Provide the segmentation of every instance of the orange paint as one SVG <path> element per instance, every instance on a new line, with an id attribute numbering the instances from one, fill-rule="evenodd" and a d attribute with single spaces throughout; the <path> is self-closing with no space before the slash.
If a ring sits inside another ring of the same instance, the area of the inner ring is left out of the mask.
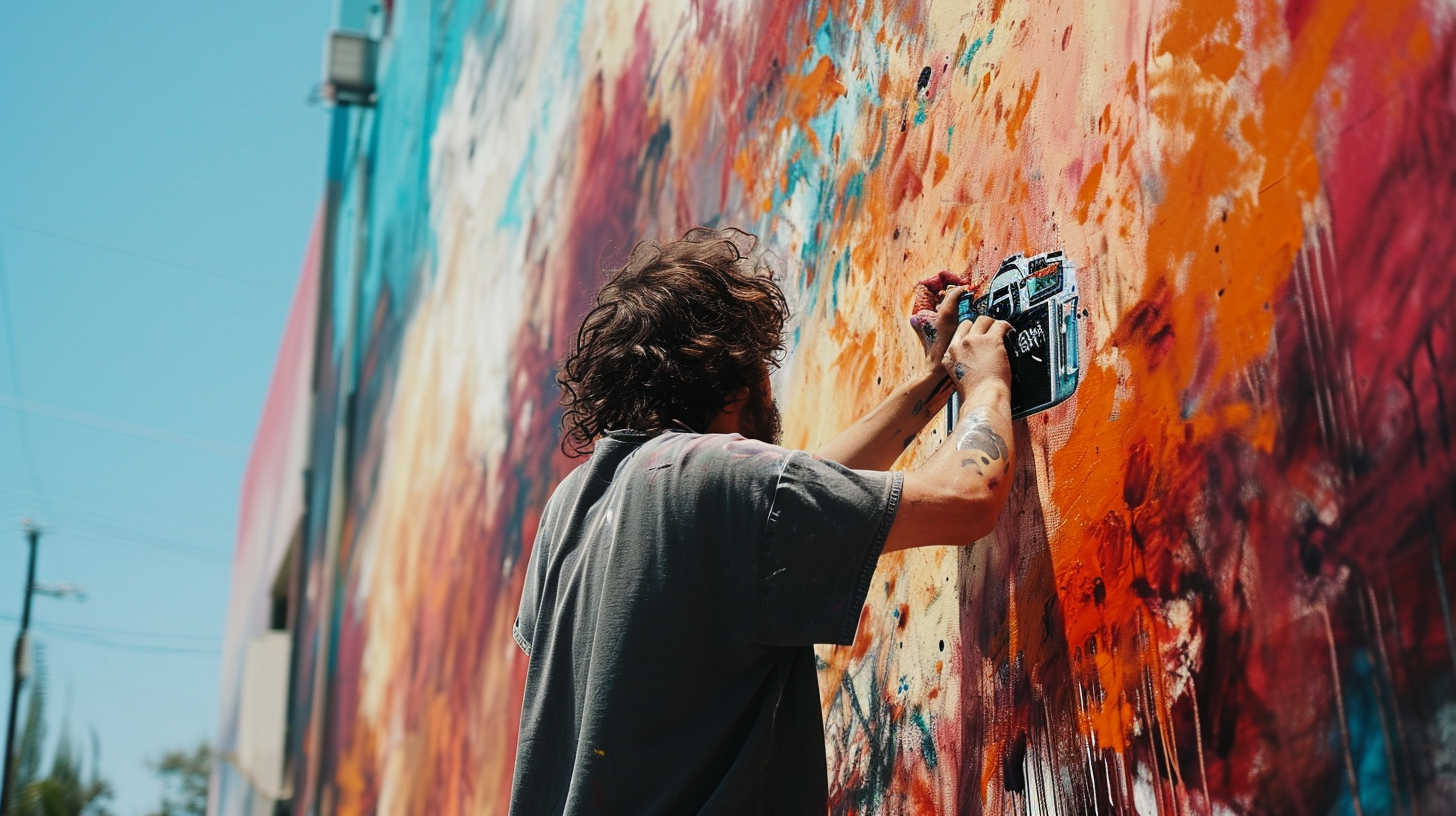
<path id="1" fill-rule="evenodd" d="M 1273 316 L 1261 307 L 1282 287 L 1304 232 L 1302 203 L 1312 200 L 1319 190 L 1319 171 L 1305 122 L 1339 28 L 1351 3 L 1320 4 L 1288 68 L 1271 68 L 1259 77 L 1260 117 L 1240 117 L 1251 149 L 1239 150 L 1224 137 L 1232 103 L 1195 104 L 1175 86 L 1150 100 L 1153 113 L 1190 135 L 1199 149 L 1169 159 L 1161 174 L 1166 188 L 1147 235 L 1149 274 L 1140 296 L 1141 307 L 1126 313 L 1109 342 L 1132 367 L 1124 381 L 1134 392 L 1140 420 L 1135 424 L 1105 425 L 1119 379 L 1114 369 L 1091 365 L 1080 389 L 1077 423 L 1057 456 L 1062 477 L 1053 484 L 1051 502 L 1063 509 L 1063 526 L 1051 549 L 1071 645 L 1134 626 L 1145 606 L 1131 587 L 1136 571 L 1125 564 L 1124 547 L 1123 492 L 1095 488 L 1096 475 L 1128 473 L 1137 450 L 1152 456 L 1145 468 L 1154 473 L 1185 473 L 1198 462 L 1201 442 L 1231 432 L 1267 450 L 1273 443 L 1275 407 L 1237 402 L 1238 377 L 1268 353 Z M 1229 46 L 1208 33 L 1238 25 L 1235 2 L 1184 3 L 1174 9 L 1158 52 L 1190 54 L 1206 80 L 1225 82 L 1231 76 Z M 1133 721 L 1126 700 L 1135 693 L 1142 663 L 1158 669 L 1155 657 L 1133 648 L 1100 651 L 1093 665 L 1110 705 L 1090 707 L 1088 724 L 1098 744 L 1122 750 Z M 1264 274 L 1240 278 L 1240 297 L 1219 302 L 1219 323 L 1240 329 L 1219 335 L 1219 353 L 1211 360 L 1196 361 L 1208 323 L 1208 303 L 1184 294 L 1197 287 L 1210 292 L 1227 284 L 1225 268 L 1264 270 Z M 1179 422 L 1183 390 L 1197 369 L 1211 396 L 1237 400 L 1214 415 L 1203 414 L 1191 423 Z M 1236 196 L 1228 205 L 1227 220 L 1208 210 L 1216 191 L 1238 188 L 1252 156 L 1266 157 L 1260 189 Z M 1175 542 L 1148 542 L 1148 580 L 1158 587 L 1163 559 Z M 1095 605 L 1087 589 L 1098 576 L 1106 587 L 1106 602 Z M 1191 494 L 1163 500 L 1193 502 Z M 1101 540 L 1098 550 L 1089 550 L 1087 542 Z M 1136 65 L 1127 78 L 1135 89 Z M 1167 444 L 1175 434 L 1183 443 Z"/>
<path id="2" fill-rule="evenodd" d="M 1089 211 L 1098 194 L 1098 190 L 1102 175 L 1103 163 L 1099 162 L 1091 168 L 1083 182 L 1079 191 L 1074 212 L 1078 221 L 1085 224 L 1087 220 Z"/>
<path id="3" fill-rule="evenodd" d="M 1023 87 L 1019 90 L 1016 104 L 1007 115 L 1006 136 L 1008 146 L 1012 151 L 1016 149 L 1020 131 L 1029 112 L 1037 91 L 1037 87 L 1040 80 L 1040 71 L 1033 76 L 1030 88 Z"/>

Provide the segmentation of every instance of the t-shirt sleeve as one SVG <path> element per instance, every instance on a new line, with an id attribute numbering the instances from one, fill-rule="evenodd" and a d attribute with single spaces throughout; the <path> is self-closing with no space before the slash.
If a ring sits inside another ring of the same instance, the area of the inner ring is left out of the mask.
<path id="1" fill-rule="evenodd" d="M 520 649 L 529 657 L 532 652 L 535 634 L 534 630 L 539 610 L 543 582 L 545 578 L 544 562 L 548 561 L 548 554 L 545 550 L 547 519 L 543 517 L 528 560 L 522 595 L 513 627 L 513 638 Z"/>
<path id="2" fill-rule="evenodd" d="M 757 552 L 754 634 L 757 641 L 771 645 L 851 644 L 874 571 L 898 507 L 902 478 L 899 472 L 858 471 L 799 451 L 786 455 L 777 476 Z"/>

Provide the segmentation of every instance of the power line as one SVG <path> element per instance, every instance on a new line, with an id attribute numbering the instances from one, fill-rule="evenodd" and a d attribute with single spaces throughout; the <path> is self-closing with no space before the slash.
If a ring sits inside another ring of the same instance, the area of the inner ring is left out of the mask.
<path id="1" fill-rule="evenodd" d="M 157 502 L 147 497 L 122 497 L 100 501 L 89 501 L 61 494 L 51 497 L 57 506 L 57 517 L 64 525 L 64 520 L 74 516 L 85 520 L 111 524 L 138 535 L 153 535 L 153 525 L 165 535 L 171 537 L 180 536 L 197 539 L 230 538 L 235 526 L 230 520 L 218 519 L 210 524 L 197 521 L 196 517 L 178 518 L 176 509 L 167 503 Z M 145 532 L 137 524 L 148 525 Z M 55 486 L 55 479 L 47 483 Z"/>
<path id="2" fill-rule="evenodd" d="M 54 631 L 48 631 L 48 637 L 56 638 L 86 645 L 91 645 L 142 654 L 176 654 L 217 655 L 221 652 L 220 648 L 200 648 L 155 646 L 144 644 L 129 644 L 105 638 L 79 634 Z M 37 628 L 51 629 L 37 624 Z"/>
<path id="3" fill-rule="evenodd" d="M 73 533 L 67 543 L 94 552 L 117 553 L 120 549 L 128 560 L 141 561 L 156 565 L 180 569 L 193 569 L 212 575 L 226 572 L 230 567 L 224 564 L 212 563 L 199 559 L 172 558 L 155 551 L 128 549 L 125 542 L 118 542 L 99 535 Z"/>
<path id="4" fill-rule="evenodd" d="M 224 273 L 183 264 L 123 249 L 82 239 L 56 232 L 24 226 L 10 221 L 0 220 L 0 225 L 27 232 L 115 253 L 164 265 L 200 274 L 278 291 L 288 291 L 287 287 L 251 278 Z"/>
<path id="5" fill-rule="evenodd" d="M 196 545 L 162 539 L 126 538 L 97 530 L 75 529 L 66 529 L 62 527 L 58 532 L 73 536 L 82 536 L 110 545 L 116 545 L 126 548 L 133 546 L 142 546 L 164 552 L 172 552 L 194 558 L 194 564 L 215 567 L 226 567 L 226 560 L 232 557 L 232 553 Z"/>
<path id="6" fill-rule="evenodd" d="M 18 396 L 24 393 L 21 379 L 14 328 L 13 311 L 10 304 L 11 298 L 5 266 L 3 241 L 0 241 L 0 316 L 3 320 L 8 358 L 14 389 Z M 17 412 L 16 417 L 23 457 L 39 504 L 46 515 L 50 515 L 51 511 L 32 450 L 26 418 L 23 414 Z"/>
<path id="7" fill-rule="evenodd" d="M 74 634 L 93 636 L 119 635 L 129 637 L 158 638 L 184 640 L 206 640 L 215 642 L 221 639 L 221 634 L 207 635 L 140 631 L 87 626 L 85 625 L 35 622 L 33 626 Z M 12 615 L 0 613 L 0 620 L 19 621 L 18 617 Z"/>
<path id="8" fill-rule="evenodd" d="M 213 558 L 231 558 L 234 552 L 231 548 L 221 549 L 171 538 L 104 521 L 89 520 L 83 516 L 69 523 L 58 522 L 53 531 L 66 532 L 78 532 L 73 528 L 78 524 L 82 529 L 78 531 L 85 533 L 88 526 L 92 530 L 91 534 L 111 538 L 119 542 L 138 544 L 190 555 L 203 555 Z"/>
<path id="9" fill-rule="evenodd" d="M 193 556 L 207 556 L 211 558 L 229 558 L 236 552 L 230 531 L 224 531 L 222 524 L 208 525 L 169 521 L 171 510 L 154 512 L 127 507 L 124 499 L 121 505 L 61 497 L 61 502 L 52 528 L 53 532 L 84 533 L 90 530 L 91 534 L 113 539 L 120 543 L 131 543 L 155 547 Z M 221 547 L 196 542 L 224 540 Z"/>
<path id="10" fill-rule="evenodd" d="M 0 394 L 0 408 L 7 408 L 18 413 L 29 414 L 131 437 L 238 460 L 245 459 L 246 451 L 242 447 L 175 433 L 160 429 L 58 406 L 54 406 L 5 394 Z"/>
<path id="11" fill-rule="evenodd" d="M 62 536 L 63 542 L 92 548 L 101 547 L 112 552 L 122 551 L 129 558 L 146 558 L 162 565 L 209 570 L 230 570 L 233 551 L 189 543 L 103 523 L 83 520 L 72 520 L 52 527 L 51 532 Z M 182 559 L 162 557 L 162 553 L 180 556 Z"/>
<path id="12" fill-rule="evenodd" d="M 127 492 L 115 489 L 116 481 L 85 482 L 67 479 L 65 473 L 50 474 L 46 484 L 54 490 L 63 490 L 51 497 L 63 516 L 72 507 L 109 514 L 120 513 L 151 518 L 165 516 L 168 527 L 193 531 L 201 535 L 210 535 L 220 530 L 232 531 L 235 527 L 235 517 L 229 514 L 233 509 L 230 502 L 228 511 L 198 515 L 191 512 L 196 509 L 193 503 L 175 499 L 167 500 L 159 499 L 157 491 Z M 6 491 L 0 488 L 0 496 Z"/>

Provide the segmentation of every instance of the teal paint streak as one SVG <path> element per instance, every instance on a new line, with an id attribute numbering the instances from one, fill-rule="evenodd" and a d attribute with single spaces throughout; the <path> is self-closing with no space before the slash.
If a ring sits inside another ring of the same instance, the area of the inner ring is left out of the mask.
<path id="1" fill-rule="evenodd" d="M 1381 708 L 1385 703 L 1376 692 L 1379 671 L 1368 649 L 1361 648 L 1352 652 L 1348 676 L 1343 681 L 1345 711 L 1350 742 L 1350 751 L 1359 790 L 1360 803 L 1364 813 L 1394 813 L 1401 798 L 1399 791 L 1391 787 L 1392 773 L 1387 751 L 1394 748 L 1387 741 L 1393 738 L 1381 721 Z M 1343 783 L 1334 813 L 1354 815 L 1354 792 L 1349 785 L 1348 778 L 1342 775 Z M 1333 728 L 1332 740 L 1337 753 L 1344 748 L 1338 742 L 1338 730 Z"/>
<path id="2" fill-rule="evenodd" d="M 938 765 L 938 755 L 935 745 L 932 732 L 922 710 L 917 706 L 911 717 L 911 721 L 919 732 L 921 740 L 921 750 L 927 769 L 934 770 Z"/>
<path id="3" fill-rule="evenodd" d="M 977 39 L 968 45 L 967 49 L 958 63 L 957 66 L 967 72 L 980 49 L 985 46 L 990 45 L 993 40 L 994 34 L 994 29 L 990 29 L 983 37 Z"/>
<path id="4" fill-rule="evenodd" d="M 863 199 L 866 176 L 865 172 L 861 171 L 850 175 L 846 181 L 838 203 L 836 216 L 842 220 L 851 220 L 859 215 L 859 209 Z"/>
<path id="5" fill-rule="evenodd" d="M 523 225 L 525 220 L 534 208 L 532 202 L 524 191 L 526 181 L 531 170 L 536 152 L 537 139 L 533 135 L 528 145 L 526 156 L 514 175 L 504 203 L 504 210 L 496 225 L 498 230 L 518 231 Z"/>
<path id="6" fill-rule="evenodd" d="M 814 50 L 822 55 L 829 55 L 841 50 L 835 47 L 835 33 L 836 21 L 833 15 L 827 15 L 824 24 L 816 31 L 813 43 Z"/>
<path id="7" fill-rule="evenodd" d="M 361 176 L 367 174 L 368 158 L 363 143 L 372 131 L 373 116 L 367 111 L 356 110 L 349 111 L 348 118 L 345 154 L 342 166 L 349 169 L 342 175 L 339 184 L 340 196 L 336 219 L 336 234 L 334 242 L 331 274 L 334 281 L 340 282 L 333 291 L 331 305 L 333 325 L 341 329 L 334 334 L 334 351 L 336 359 L 341 357 L 347 336 L 343 328 L 354 324 L 353 316 L 359 314 L 362 301 L 351 311 L 351 299 L 355 277 L 356 235 L 363 221 L 360 216 L 366 204 L 362 199 Z"/>
<path id="8" fill-rule="evenodd" d="M 833 268 L 833 272 L 830 279 L 828 310 L 828 314 L 837 314 L 841 291 L 847 282 L 847 275 L 852 269 L 852 247 L 847 247 L 844 253 L 838 257 Z"/>

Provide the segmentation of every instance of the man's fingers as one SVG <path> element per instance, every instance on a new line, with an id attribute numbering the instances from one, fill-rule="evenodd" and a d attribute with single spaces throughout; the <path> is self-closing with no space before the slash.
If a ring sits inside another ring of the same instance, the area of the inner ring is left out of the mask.
<path id="1" fill-rule="evenodd" d="M 952 327 L 955 323 L 960 298 L 964 292 L 964 287 L 953 286 L 947 288 L 944 295 L 937 307 L 936 320 L 937 325 L 944 331 L 953 331 Z"/>
<path id="2" fill-rule="evenodd" d="M 1013 327 L 1009 322 L 1001 320 L 995 320 L 986 333 L 998 340 L 1003 340 L 1009 334 Z"/>
<path id="3" fill-rule="evenodd" d="M 952 339 L 952 345 L 959 343 L 974 331 L 973 323 L 969 321 L 965 321 L 958 324 Z"/>
<path id="4" fill-rule="evenodd" d="M 946 289 L 937 310 L 939 314 L 944 315 L 952 313 L 957 309 L 959 300 L 965 291 L 963 287 L 957 286 L 951 286 Z"/>
<path id="5" fill-rule="evenodd" d="M 971 325 L 974 333 L 979 334 L 986 334 L 997 321 L 985 314 L 980 314 Z"/>

